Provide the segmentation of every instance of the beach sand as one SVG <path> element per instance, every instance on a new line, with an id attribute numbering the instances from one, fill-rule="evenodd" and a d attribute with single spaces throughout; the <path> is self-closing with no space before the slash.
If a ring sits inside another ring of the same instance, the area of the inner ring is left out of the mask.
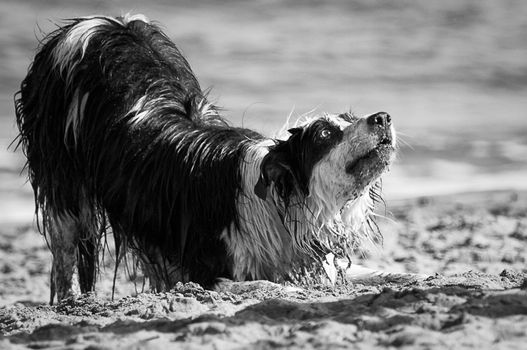
<path id="1" fill-rule="evenodd" d="M 522 192 L 480 192 L 453 196 L 425 197 L 389 203 L 381 213 L 391 219 L 379 219 L 384 236 L 384 246 L 354 262 L 367 266 L 395 272 L 411 272 L 431 275 L 423 281 L 400 283 L 377 282 L 367 285 L 338 281 L 336 285 L 278 286 L 264 282 L 220 292 L 208 291 L 195 284 L 181 284 L 169 293 L 135 293 L 131 282 L 121 273 L 115 300 L 109 298 L 111 287 L 111 257 L 107 257 L 97 294 L 66 300 L 54 306 L 47 306 L 50 255 L 42 239 L 30 225 L 1 228 L 0 261 L 0 297 L 3 305 L 0 309 L 0 348 L 77 349 L 111 349 L 121 347 L 140 349 L 165 349 L 169 347 L 192 349 L 257 348 L 354 348 L 363 349 L 385 347 L 444 349 L 524 348 L 527 341 L 527 274 L 525 249 L 527 245 L 527 194 Z"/>

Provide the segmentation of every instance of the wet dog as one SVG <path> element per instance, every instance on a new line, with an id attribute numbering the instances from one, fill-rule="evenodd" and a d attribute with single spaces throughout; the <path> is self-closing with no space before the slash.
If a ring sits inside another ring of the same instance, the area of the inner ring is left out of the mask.
<path id="1" fill-rule="evenodd" d="M 28 176 L 34 190 L 39 228 L 46 238 L 53 256 L 51 280 L 51 301 L 67 297 L 72 291 L 73 276 L 77 273 L 81 293 L 94 290 L 102 238 L 113 232 L 118 258 L 129 250 L 140 260 L 154 290 L 168 290 L 178 281 L 194 281 L 210 288 L 221 277 L 239 281 L 259 279 L 283 281 L 297 268 L 321 260 L 326 254 L 338 248 L 346 254 L 361 244 L 361 239 L 375 234 L 371 217 L 380 178 L 393 160 L 396 139 L 390 115 L 380 112 L 360 119 L 349 113 L 321 115 L 309 118 L 289 129 L 287 138 L 269 139 L 254 131 L 231 126 L 220 116 L 220 110 L 208 101 L 188 63 L 174 44 L 161 30 L 142 16 L 108 17 L 97 16 L 74 19 L 47 36 L 38 51 L 15 101 L 20 144 L 27 158 Z"/>

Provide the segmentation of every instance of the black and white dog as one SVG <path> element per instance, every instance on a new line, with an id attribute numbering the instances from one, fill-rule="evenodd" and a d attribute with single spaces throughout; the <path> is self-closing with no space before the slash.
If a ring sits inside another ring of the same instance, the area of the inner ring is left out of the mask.
<path id="1" fill-rule="evenodd" d="M 388 114 L 381 112 L 361 119 L 349 114 L 326 114 L 307 120 L 290 129 L 288 139 L 269 139 L 251 130 L 229 126 L 201 89 L 188 63 L 168 37 L 144 17 L 139 15 L 115 18 L 99 16 L 74 19 L 45 38 L 15 100 L 20 143 L 26 156 L 29 179 L 34 189 L 38 222 L 52 252 L 51 301 L 64 298 L 72 292 L 73 274 L 78 273 L 81 292 L 94 290 L 101 239 L 108 232 L 113 232 L 119 257 L 129 249 L 139 258 L 154 290 L 167 290 L 178 281 L 193 281 L 211 287 L 220 276 L 238 281 L 258 279 L 281 281 L 297 268 L 321 259 L 329 252 L 339 248 L 346 254 L 360 244 L 360 239 L 374 234 L 371 217 L 380 177 L 394 159 L 395 133 Z"/>

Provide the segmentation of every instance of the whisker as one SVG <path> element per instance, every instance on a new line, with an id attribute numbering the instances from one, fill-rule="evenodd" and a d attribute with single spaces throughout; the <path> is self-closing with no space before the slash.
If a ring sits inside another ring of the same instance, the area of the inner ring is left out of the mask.
<path id="1" fill-rule="evenodd" d="M 413 151 L 415 151 L 414 147 L 407 141 L 403 138 L 399 136 L 398 138 L 397 136 L 397 142 L 401 142 L 401 143 L 409 148 Z"/>
<path id="2" fill-rule="evenodd" d="M 397 135 L 401 135 L 409 138 L 413 138 L 415 137 L 411 134 L 408 134 L 403 131 L 402 131 L 398 129 L 397 130 Z"/>

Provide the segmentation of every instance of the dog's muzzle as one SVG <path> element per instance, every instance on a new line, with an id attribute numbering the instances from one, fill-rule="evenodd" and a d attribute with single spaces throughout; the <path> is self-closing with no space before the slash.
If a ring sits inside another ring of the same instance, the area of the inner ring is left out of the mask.
<path id="1" fill-rule="evenodd" d="M 378 135 L 379 139 L 379 145 L 391 145 L 393 140 L 392 133 L 392 129 L 391 127 L 392 123 L 390 115 L 384 112 L 380 112 L 370 116 L 365 119 L 371 131 L 372 132 Z"/>
<path id="2" fill-rule="evenodd" d="M 392 125 L 392 119 L 390 115 L 385 112 L 379 112 L 366 117 L 361 122 L 363 123 L 358 132 L 366 133 L 371 137 L 367 137 L 369 145 L 369 149 L 362 155 L 346 164 L 346 173 L 350 174 L 354 174 L 361 171 L 365 164 L 370 164 L 375 168 L 380 166 L 383 168 L 388 166 L 392 160 L 395 149 L 394 141 L 395 137 Z"/>

